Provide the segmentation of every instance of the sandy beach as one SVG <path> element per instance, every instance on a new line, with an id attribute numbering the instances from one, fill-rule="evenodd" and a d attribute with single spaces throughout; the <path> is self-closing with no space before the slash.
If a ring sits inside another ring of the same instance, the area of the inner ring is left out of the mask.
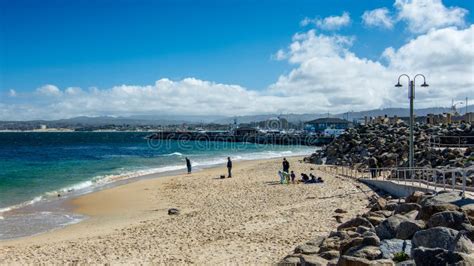
<path id="1" fill-rule="evenodd" d="M 370 193 L 369 188 L 352 180 L 336 178 L 311 169 L 312 165 L 300 162 L 301 157 L 288 158 L 295 173 L 313 173 L 324 178 L 325 184 L 311 184 L 281 185 L 278 181 L 277 172 L 281 167 L 281 159 L 234 162 L 233 178 L 219 179 L 227 170 L 223 167 L 208 169 L 194 173 L 143 180 L 82 196 L 70 202 L 78 213 L 88 215 L 88 219 L 80 223 L 40 235 L 13 240 L 0 242 L 0 264 L 19 263 L 23 264 L 40 263 L 104 263 L 127 264 L 131 263 L 202 264 L 263 264 L 276 263 L 296 246 L 318 235 L 325 235 L 336 227 L 337 223 L 333 217 L 335 208 L 342 208 L 349 212 L 343 215 L 345 220 L 365 211 Z M 172 217 L 166 212 L 170 208 L 178 208 L 182 212 Z"/>

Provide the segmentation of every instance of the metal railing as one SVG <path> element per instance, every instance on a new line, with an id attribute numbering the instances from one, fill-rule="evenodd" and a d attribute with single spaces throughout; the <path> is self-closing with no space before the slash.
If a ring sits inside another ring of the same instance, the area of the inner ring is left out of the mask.
<path id="1" fill-rule="evenodd" d="M 430 147 L 435 148 L 446 148 L 450 147 L 455 148 L 459 148 L 474 147 L 474 136 L 440 136 L 436 135 L 438 136 L 431 136 L 429 142 Z"/>
<path id="2" fill-rule="evenodd" d="M 358 179 L 376 179 L 393 181 L 402 184 L 409 185 L 436 191 L 441 190 L 457 190 L 461 192 L 464 198 L 466 191 L 474 192 L 474 166 L 463 168 L 432 168 L 424 167 L 412 168 L 402 167 L 380 168 L 356 168 L 349 166 L 325 165 L 317 165 L 318 170 L 339 176 Z M 469 187 L 467 182 L 468 178 L 471 180 Z"/>

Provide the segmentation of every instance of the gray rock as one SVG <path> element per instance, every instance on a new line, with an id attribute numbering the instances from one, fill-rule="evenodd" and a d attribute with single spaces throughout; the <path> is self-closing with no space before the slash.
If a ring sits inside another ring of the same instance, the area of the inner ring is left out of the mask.
<path id="1" fill-rule="evenodd" d="M 367 246 L 379 246 L 381 242 L 380 241 L 379 237 L 377 235 L 374 235 L 370 236 L 364 236 L 362 241 L 362 245 Z"/>
<path id="2" fill-rule="evenodd" d="M 409 240 L 392 239 L 389 239 L 381 241 L 380 245 L 380 249 L 382 253 L 382 257 L 387 259 L 391 259 L 393 258 L 395 253 L 402 252 L 409 254 L 411 253 L 412 246 L 412 242 Z"/>
<path id="3" fill-rule="evenodd" d="M 327 238 L 321 243 L 319 252 L 323 252 L 333 250 L 339 250 L 341 243 L 341 242 L 340 238 L 336 237 L 330 237 L 328 238 Z"/>
<path id="4" fill-rule="evenodd" d="M 344 255 L 346 255 L 354 257 L 365 258 L 365 259 L 374 260 L 382 258 L 382 253 L 378 246 L 367 246 L 359 245 L 361 246 L 356 246 L 349 249 Z"/>
<path id="5" fill-rule="evenodd" d="M 440 248 L 452 251 L 468 253 L 472 253 L 474 249 L 474 245 L 463 233 L 453 229 L 444 227 L 436 227 L 423 230 L 419 231 L 415 233 L 412 239 L 413 247 Z"/>
<path id="6" fill-rule="evenodd" d="M 470 255 L 462 253 L 449 251 L 444 249 L 438 248 L 430 248 L 420 247 L 412 250 L 412 256 L 417 266 L 447 265 L 474 265 L 474 258 Z"/>
<path id="7" fill-rule="evenodd" d="M 301 255 L 301 265 L 304 266 L 326 266 L 328 263 L 328 261 L 316 255 Z"/>
<path id="8" fill-rule="evenodd" d="M 422 230 L 426 227 L 425 223 L 421 220 L 409 220 L 401 222 L 397 229 L 395 238 L 405 240 L 407 239 L 411 239 L 416 232 Z"/>
<path id="9" fill-rule="evenodd" d="M 288 255 L 277 264 L 278 265 L 296 265 L 300 263 L 301 262 L 301 258 L 297 255 Z"/>
<path id="10" fill-rule="evenodd" d="M 337 229 L 338 231 L 343 229 L 353 227 L 364 226 L 369 228 L 373 228 L 373 225 L 366 219 L 362 217 L 356 217 L 338 226 Z"/>
<path id="11" fill-rule="evenodd" d="M 386 218 L 385 217 L 377 216 L 368 216 L 366 219 L 374 226 L 376 226 L 383 222 Z"/>
<path id="12" fill-rule="evenodd" d="M 454 204 L 454 203 L 462 200 L 462 198 L 459 192 L 449 192 L 445 191 L 447 192 L 440 192 L 436 195 L 431 196 L 425 198 L 420 201 L 420 205 L 425 206 L 429 205 L 433 205 L 437 203 L 450 203 Z"/>
<path id="13" fill-rule="evenodd" d="M 468 218 L 469 219 L 471 224 L 473 224 L 474 222 L 474 204 L 467 204 L 461 207 L 463 211 L 467 214 Z"/>
<path id="14" fill-rule="evenodd" d="M 342 241 L 339 249 L 340 253 L 341 254 L 345 254 L 347 250 L 348 250 L 353 247 L 358 246 L 363 242 L 363 238 L 362 237 L 358 237 L 356 238 L 348 239 L 344 241 Z"/>
<path id="15" fill-rule="evenodd" d="M 402 214 L 400 214 L 407 218 L 413 220 L 415 220 L 417 217 L 419 213 L 419 211 L 417 210 L 412 210 L 412 211 Z"/>
<path id="16" fill-rule="evenodd" d="M 168 215 L 178 215 L 180 213 L 179 209 L 175 208 L 171 208 L 169 209 L 168 210 Z"/>
<path id="17" fill-rule="evenodd" d="M 375 229 L 373 228 L 369 228 L 364 226 L 360 226 L 358 227 L 357 227 L 355 232 L 361 235 L 365 233 L 366 232 L 375 232 Z"/>
<path id="18" fill-rule="evenodd" d="M 338 258 L 340 254 L 339 251 L 333 250 L 329 250 L 331 251 L 327 251 L 320 253 L 319 252 L 319 256 L 327 260 L 332 260 Z"/>
<path id="19" fill-rule="evenodd" d="M 398 205 L 395 209 L 395 214 L 402 214 L 410 212 L 414 210 L 418 211 L 422 208 L 421 207 L 419 204 L 415 203 L 401 203 L 403 204 L 398 204 Z"/>
<path id="20" fill-rule="evenodd" d="M 417 219 L 421 219 L 426 221 L 430 219 L 433 214 L 446 211 L 456 211 L 459 209 L 456 205 L 448 203 L 438 202 L 437 202 L 427 205 L 422 205 L 422 207 L 418 214 Z"/>
<path id="21" fill-rule="evenodd" d="M 335 213 L 341 213 L 339 214 L 347 213 L 347 211 L 339 208 L 335 210 Z"/>
<path id="22" fill-rule="evenodd" d="M 367 266 L 371 265 L 384 266 L 392 266 L 396 264 L 393 261 L 389 260 L 373 260 L 373 261 L 362 258 L 354 257 L 345 255 L 340 257 L 338 262 L 337 265 L 340 266 Z"/>
<path id="23" fill-rule="evenodd" d="M 298 254 L 314 254 L 318 253 L 319 249 L 319 247 L 317 246 L 305 244 L 301 245 L 300 245 L 295 248 L 294 252 Z"/>
<path id="24" fill-rule="evenodd" d="M 331 231 L 329 235 L 330 238 L 334 237 L 338 238 L 342 240 L 349 238 L 350 238 L 348 233 L 345 231 Z"/>
<path id="25" fill-rule="evenodd" d="M 316 236 L 316 237 L 305 243 L 308 245 L 311 245 L 319 247 L 324 240 L 326 238 L 323 236 Z"/>
<path id="26" fill-rule="evenodd" d="M 464 228 L 462 224 L 470 224 L 470 222 L 466 214 L 462 212 L 456 211 L 447 211 L 443 212 L 440 212 L 435 214 L 431 216 L 427 223 L 428 227 L 435 227 L 440 226 L 447 227 L 458 230 L 463 230 Z"/>
<path id="27" fill-rule="evenodd" d="M 395 237 L 397 232 L 397 230 L 401 222 L 409 220 L 409 219 L 404 216 L 398 214 L 388 218 L 385 220 L 375 228 L 378 237 L 383 240 L 384 239 L 390 239 Z"/>
<path id="28" fill-rule="evenodd" d="M 420 191 L 416 191 L 409 195 L 410 196 L 406 197 L 405 202 L 408 203 L 419 203 L 424 195 L 426 194 Z"/>

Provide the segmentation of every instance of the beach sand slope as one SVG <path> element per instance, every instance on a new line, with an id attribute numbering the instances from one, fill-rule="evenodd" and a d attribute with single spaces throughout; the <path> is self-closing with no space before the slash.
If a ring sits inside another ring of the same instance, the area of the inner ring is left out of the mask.
<path id="1" fill-rule="evenodd" d="M 310 169 L 312 165 L 300 162 L 300 157 L 290 158 L 291 167 L 296 173 L 311 172 L 326 179 L 324 184 L 314 184 L 280 185 L 277 172 L 281 167 L 281 159 L 241 162 L 234 162 L 233 178 L 219 179 L 227 171 L 223 166 L 190 174 L 144 180 L 79 197 L 72 202 L 77 212 L 87 214 L 90 218 L 78 224 L 36 236 L 9 241 L 0 242 L 0 263 L 6 264 L 15 263 L 146 263 L 246 264 L 264 264 L 277 262 L 295 247 L 318 235 L 325 235 L 338 225 L 332 215 L 337 207 L 349 211 L 343 216 L 349 218 L 366 211 L 367 196 L 372 193 L 367 187 L 352 180 L 337 178 Z M 180 209 L 181 214 L 170 216 L 166 211 L 172 207 Z"/>

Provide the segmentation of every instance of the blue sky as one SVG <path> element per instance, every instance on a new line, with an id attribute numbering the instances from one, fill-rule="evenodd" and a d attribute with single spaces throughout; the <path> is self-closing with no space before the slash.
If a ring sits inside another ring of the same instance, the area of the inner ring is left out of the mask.
<path id="1" fill-rule="evenodd" d="M 179 82 L 188 77 L 220 84 L 238 85 L 249 91 L 266 91 L 273 87 L 281 77 L 290 75 L 302 63 L 276 59 L 277 51 L 287 49 L 293 43 L 292 36 L 299 33 L 304 34 L 314 28 L 317 34 L 329 36 L 339 35 L 353 38 L 349 50 L 359 58 L 372 60 L 384 65 L 389 64 L 380 57 L 389 46 L 396 50 L 421 34 L 407 28 L 408 20 L 397 23 L 391 28 L 370 27 L 362 22 L 361 16 L 366 11 L 384 7 L 397 16 L 394 0 L 272 1 L 190 1 L 186 0 L 152 1 L 111 0 L 91 1 L 51 1 L 0 0 L 0 96 L 8 103 L 24 104 L 28 102 L 27 93 L 33 93 L 46 84 L 51 84 L 62 90 L 71 87 L 108 89 L 122 84 L 146 86 L 164 78 Z M 323 29 L 311 24 L 302 27 L 300 22 L 306 18 L 317 20 L 332 16 L 340 16 L 346 11 L 350 16 L 350 22 L 336 31 Z M 454 7 L 466 10 L 463 25 L 453 23 L 445 26 L 455 25 L 459 30 L 467 28 L 473 21 L 474 1 L 458 0 L 446 0 L 441 3 L 447 8 Z M 22 101 L 4 98 L 11 89 L 17 94 L 25 93 Z"/>

